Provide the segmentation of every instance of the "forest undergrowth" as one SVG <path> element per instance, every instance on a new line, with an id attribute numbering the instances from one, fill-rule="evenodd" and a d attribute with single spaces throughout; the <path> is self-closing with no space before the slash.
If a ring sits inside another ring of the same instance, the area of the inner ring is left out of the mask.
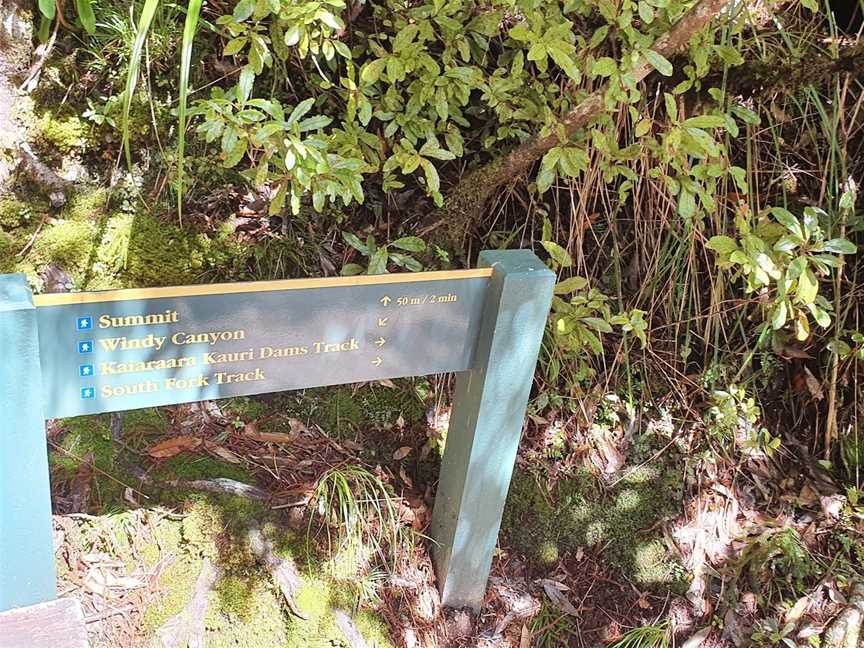
<path id="1" fill-rule="evenodd" d="M 447 269 L 472 266 L 480 249 L 531 248 L 559 275 L 484 609 L 478 617 L 439 606 L 426 536 L 449 413 L 452 378 L 437 376 L 51 422 L 48 429 L 62 593 L 83 599 L 93 645 L 336 646 L 597 646 L 636 647 L 857 646 L 863 621 L 864 337 L 861 183 L 864 179 L 864 52 L 860 3 L 662 0 L 362 0 L 214 0 L 190 3 L 40 0 L 35 7 L 11 5 L 30 33 L 14 67 L 9 34 L 0 39 L 18 142 L 0 144 L 0 272 L 24 272 L 37 292 Z"/>

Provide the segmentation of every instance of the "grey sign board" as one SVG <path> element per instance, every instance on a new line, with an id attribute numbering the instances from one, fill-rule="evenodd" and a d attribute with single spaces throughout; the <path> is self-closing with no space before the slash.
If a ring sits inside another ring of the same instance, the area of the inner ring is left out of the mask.
<path id="1" fill-rule="evenodd" d="M 476 270 L 409 275 L 284 281 L 36 296 L 45 416 L 64 417 L 353 382 L 467 370 L 472 363 L 490 271 Z"/>

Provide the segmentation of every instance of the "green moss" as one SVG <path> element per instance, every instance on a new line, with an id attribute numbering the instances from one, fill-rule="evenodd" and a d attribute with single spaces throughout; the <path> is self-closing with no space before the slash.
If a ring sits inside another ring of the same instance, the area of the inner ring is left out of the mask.
<path id="1" fill-rule="evenodd" d="M 553 567 L 558 563 L 559 557 L 559 552 L 557 544 L 550 540 L 543 540 L 537 548 L 536 555 L 536 559 L 539 565 L 543 567 Z"/>
<path id="2" fill-rule="evenodd" d="M 5 232 L 0 231 L 0 274 L 9 273 L 13 272 L 15 267 L 17 251 L 14 238 Z"/>
<path id="3" fill-rule="evenodd" d="M 108 191 L 103 188 L 86 188 L 88 189 L 78 191 L 63 211 L 63 218 L 66 220 L 87 222 L 98 221 L 105 212 L 108 201 Z"/>
<path id="4" fill-rule="evenodd" d="M 170 517 L 164 516 L 157 509 L 157 515 L 150 515 L 151 525 L 153 536 L 153 541 L 144 543 L 139 549 L 139 555 L 144 567 L 149 568 L 155 567 L 164 555 L 171 554 L 176 555 L 180 550 L 182 539 L 181 521 Z"/>
<path id="5" fill-rule="evenodd" d="M 87 128 L 78 116 L 57 117 L 49 110 L 39 118 L 35 135 L 35 142 L 40 150 L 54 157 L 58 153 L 65 155 L 84 147 Z"/>
<path id="6" fill-rule="evenodd" d="M 197 578 L 200 572 L 203 561 L 196 557 L 185 555 L 171 563 L 161 574 L 158 582 L 159 594 L 158 599 L 146 607 L 142 621 L 142 632 L 148 636 L 154 636 L 160 627 L 171 617 L 182 611 L 191 598 Z"/>
<path id="7" fill-rule="evenodd" d="M 283 609 L 277 593 L 263 582 L 252 583 L 240 578 L 229 576 L 221 580 L 216 587 L 215 605 L 212 602 L 206 618 L 206 629 L 205 642 L 208 648 L 272 648 L 289 645 Z"/>
<path id="8" fill-rule="evenodd" d="M 317 423 L 323 427 L 326 432 L 339 436 L 349 434 L 358 426 L 369 427 L 393 426 L 401 415 L 406 425 L 412 425 L 422 421 L 425 415 L 425 410 L 410 381 L 400 381 L 395 389 L 385 387 L 378 385 L 370 385 L 357 389 L 347 386 L 335 388 L 308 390 L 302 396 L 309 410 L 308 414 L 315 417 Z"/>
<path id="9" fill-rule="evenodd" d="M 366 640 L 369 645 L 378 648 L 394 648 L 387 625 L 381 618 L 371 613 L 362 611 L 356 615 L 354 620 L 357 628 Z"/>
<path id="10" fill-rule="evenodd" d="M 232 619 L 245 620 L 251 616 L 250 580 L 233 575 L 221 579 L 215 588 L 220 612 Z"/>
<path id="11" fill-rule="evenodd" d="M 52 451 L 49 456 L 55 481 L 64 481 L 74 478 L 82 463 L 92 453 L 95 469 L 93 487 L 91 493 L 91 505 L 95 510 L 105 512 L 118 509 L 124 509 L 128 506 L 124 498 L 125 484 L 133 481 L 120 464 L 115 463 L 115 453 L 110 430 L 110 418 L 106 415 L 100 416 L 85 416 L 62 420 L 61 425 L 68 431 L 61 437 L 58 450 Z"/>
<path id="12" fill-rule="evenodd" d="M 135 447 L 142 447 L 138 444 L 146 445 L 153 440 L 147 437 L 166 432 L 168 426 L 168 421 L 163 411 L 158 408 L 146 408 L 137 410 L 131 410 L 123 413 L 122 434 L 124 442 L 129 445 L 135 442 Z"/>
<path id="13" fill-rule="evenodd" d="M 205 237 L 194 236 L 175 226 L 156 219 L 149 215 L 142 214 L 135 217 L 130 233 L 124 275 L 129 286 L 155 286 L 180 285 L 194 283 L 200 276 L 204 267 L 204 259 L 208 241 Z"/>
<path id="14" fill-rule="evenodd" d="M 272 413 L 272 406 L 260 399 L 245 397 L 234 398 L 229 399 L 223 403 L 223 409 L 231 414 L 242 422 L 253 421 L 263 417 L 268 414 Z"/>
<path id="15" fill-rule="evenodd" d="M 679 480 L 674 466 L 644 465 L 629 473 L 607 492 L 601 490 L 596 479 L 586 472 L 579 473 L 558 482 L 551 493 L 531 476 L 524 473 L 517 473 L 511 486 L 502 527 L 505 538 L 515 549 L 533 558 L 541 566 L 548 566 L 552 558 L 559 550 L 568 551 L 580 546 L 602 548 L 604 559 L 640 586 L 680 591 L 687 588 L 680 563 L 670 556 L 658 536 L 646 530 L 664 516 L 674 512 L 680 499 L 674 486 Z"/>
<path id="16" fill-rule="evenodd" d="M 0 229 L 10 230 L 35 222 L 32 208 L 19 200 L 12 198 L 0 199 Z"/>
<path id="17" fill-rule="evenodd" d="M 61 220 L 44 229 L 35 242 L 33 248 L 33 255 L 39 265 L 55 264 L 71 274 L 80 277 L 84 274 L 93 258 L 98 236 L 97 229 L 93 223 L 82 221 L 65 221 Z"/>
<path id="18" fill-rule="evenodd" d="M 169 479 L 190 480 L 214 478 L 227 478 L 246 483 L 250 483 L 254 480 L 249 473 L 242 466 L 226 462 L 206 455 L 188 454 L 184 453 L 168 459 L 159 466 L 155 473 L 159 477 Z"/>

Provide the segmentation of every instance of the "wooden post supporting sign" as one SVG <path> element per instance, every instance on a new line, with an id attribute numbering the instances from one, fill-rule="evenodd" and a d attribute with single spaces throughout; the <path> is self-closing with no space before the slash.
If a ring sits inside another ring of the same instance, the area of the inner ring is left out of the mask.
<path id="1" fill-rule="evenodd" d="M 451 607 L 469 607 L 480 611 L 523 426 L 525 412 L 556 277 L 529 251 L 481 252 L 480 262 L 494 269 L 484 309 L 478 343 L 472 368 L 457 375 L 455 394 L 432 521 L 432 535 L 437 544 L 434 550 L 436 569 L 443 603 Z"/>
<path id="2" fill-rule="evenodd" d="M 480 609 L 523 424 L 525 410 L 554 285 L 554 275 L 529 250 L 483 252 L 476 270 L 226 284 L 32 296 L 23 275 L 0 275 L 0 342 L 3 346 L 0 389 L 0 612 L 52 600 L 56 597 L 44 419 L 66 417 L 346 383 L 451 372 L 459 374 L 432 525 L 437 571 L 444 605 Z"/>

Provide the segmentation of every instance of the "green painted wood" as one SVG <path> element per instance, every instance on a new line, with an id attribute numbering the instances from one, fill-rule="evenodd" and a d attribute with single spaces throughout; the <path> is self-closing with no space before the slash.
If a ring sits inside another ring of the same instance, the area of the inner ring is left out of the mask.
<path id="1" fill-rule="evenodd" d="M 3 349 L 0 367 L 0 469 L 0 611 L 26 606 L 54 599 L 56 595 L 56 579 L 53 553 L 53 537 L 45 426 L 42 405 L 42 385 L 36 316 L 29 287 L 24 274 L 0 275 L 0 343 Z"/>
<path id="2" fill-rule="evenodd" d="M 435 290 L 447 289 L 449 298 L 433 311 L 424 313 L 424 295 L 432 294 L 422 281 L 411 285 L 417 296 L 401 290 L 394 302 L 369 288 L 345 293 L 355 306 L 341 309 L 333 289 L 310 289 L 292 305 L 329 304 L 318 309 L 298 308 L 287 310 L 280 298 L 268 308 L 253 308 L 264 303 L 261 298 L 247 300 L 245 317 L 257 326 L 289 326 L 285 333 L 273 337 L 290 344 L 289 335 L 304 330 L 333 336 L 345 352 L 360 351 L 361 335 L 344 327 L 357 325 L 357 315 L 374 322 L 375 329 L 393 325 L 391 353 L 381 350 L 356 365 L 363 379 L 457 370 L 456 393 L 433 519 L 436 565 L 444 604 L 453 607 L 481 607 L 522 428 L 523 420 L 556 277 L 529 251 L 481 252 L 480 265 L 493 268 L 492 278 L 437 283 Z M 0 370 L 0 612 L 54 599 L 56 591 L 47 454 L 44 425 L 45 415 L 86 413 L 78 401 L 90 401 L 81 385 L 96 364 L 81 359 L 94 351 L 95 325 L 104 314 L 92 306 L 34 308 L 32 295 L 23 275 L 0 275 L 0 343 L 4 347 Z M 229 322 L 240 309 L 229 298 L 216 301 L 177 297 L 177 317 L 170 322 Z M 281 390 L 316 381 L 327 384 L 361 379 L 343 367 L 321 367 L 320 377 L 304 375 L 299 365 L 266 390 Z M 119 399 L 94 410 L 109 411 L 159 403 L 128 402 Z M 229 395 L 201 390 L 181 399 L 169 398 L 164 402 L 180 402 Z M 112 315 L 135 316 L 141 304 L 128 301 Z M 85 355 L 79 347 L 82 341 L 90 345 Z M 393 362 L 380 368 L 385 356 Z M 40 363 L 40 348 L 46 352 Z"/>
<path id="3" fill-rule="evenodd" d="M 44 408 L 48 418 L 66 417 L 407 376 L 463 371 L 470 365 L 489 278 L 418 281 L 415 274 L 410 282 L 161 298 L 138 299 L 37 307 L 38 330 L 51 333 L 40 337 L 40 354 L 43 366 Z"/>
<path id="4" fill-rule="evenodd" d="M 435 562 L 443 604 L 450 607 L 469 607 L 477 611 L 481 608 L 523 426 L 523 421 L 555 282 L 555 275 L 530 251 L 487 251 L 480 254 L 480 266 L 493 266 L 495 271 L 487 295 L 473 368 L 457 375 L 454 401 L 432 521 Z"/>

